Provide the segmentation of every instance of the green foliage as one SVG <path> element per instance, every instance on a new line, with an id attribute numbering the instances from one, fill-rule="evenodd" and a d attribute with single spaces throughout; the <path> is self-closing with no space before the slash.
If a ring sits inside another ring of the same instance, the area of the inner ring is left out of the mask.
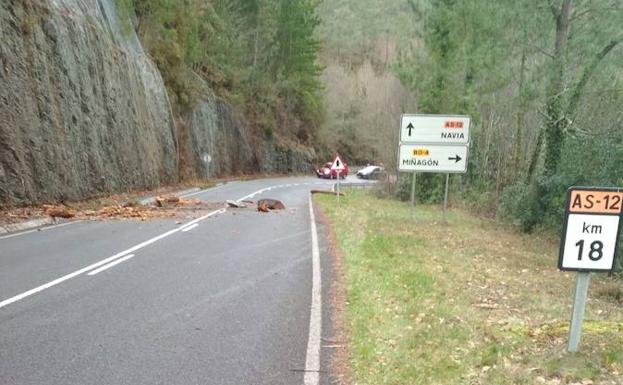
<path id="1" fill-rule="evenodd" d="M 415 195 L 417 203 L 438 203 L 443 202 L 445 189 L 445 175 L 425 173 L 418 173 L 416 177 L 416 182 Z M 402 173 L 401 172 L 396 191 L 396 196 L 399 200 L 406 201 L 410 201 L 411 197 L 412 183 L 412 173 Z"/>
<path id="2" fill-rule="evenodd" d="M 315 129 L 322 117 L 322 104 L 319 96 L 320 84 L 318 78 L 321 68 L 315 63 L 320 44 L 313 35 L 319 22 L 316 13 L 316 1 L 309 0 L 293 2 L 280 0 L 116 0 L 123 20 L 134 20 L 141 40 L 160 70 L 170 93 L 175 111 L 183 113 L 191 110 L 207 91 L 202 84 L 206 83 L 218 94 L 245 111 L 250 123 L 261 133 L 272 133 L 275 129 L 282 136 L 301 139 L 313 138 Z M 289 127 L 292 121 L 300 122 L 294 130 Z"/>
<path id="3" fill-rule="evenodd" d="M 619 68 L 623 53 L 619 21 L 623 15 L 623 9 L 605 0 L 592 1 L 578 0 L 553 1 L 549 7 L 537 0 L 502 2 L 491 0 L 430 0 L 426 1 L 409 1 L 415 11 L 411 15 L 421 27 L 421 32 L 412 36 L 419 43 L 402 47 L 400 59 L 393 68 L 403 82 L 416 92 L 420 113 L 466 113 L 473 117 L 469 172 L 458 187 L 464 191 L 481 191 L 499 204 L 500 214 L 510 219 L 525 231 L 531 231 L 537 226 L 560 228 L 565 191 L 572 185 L 620 186 L 623 181 L 620 168 L 616 164 L 621 155 L 623 116 L 618 107 L 623 100 L 623 77 Z M 567 1 L 572 6 L 567 18 L 563 11 Z M 438 190 L 438 184 L 429 183 L 431 194 Z"/>

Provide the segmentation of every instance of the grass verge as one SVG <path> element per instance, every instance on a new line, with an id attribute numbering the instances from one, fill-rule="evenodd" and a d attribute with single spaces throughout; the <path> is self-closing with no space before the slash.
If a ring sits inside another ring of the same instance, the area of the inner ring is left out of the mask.
<path id="1" fill-rule="evenodd" d="M 623 384 L 623 313 L 621 297 L 623 286 L 621 282 L 603 275 L 592 275 L 580 353 L 566 353 L 567 337 L 575 275 L 557 271 L 557 237 L 540 234 L 525 235 L 493 221 L 473 217 L 462 211 L 450 211 L 447 223 L 443 223 L 439 207 L 420 206 L 413 213 L 405 203 L 378 199 L 363 192 L 352 192 L 337 204 L 334 197 L 318 195 L 315 199 L 333 226 L 344 268 L 346 292 L 345 321 L 349 337 L 349 365 L 353 384 L 362 385 L 399 384 Z"/>

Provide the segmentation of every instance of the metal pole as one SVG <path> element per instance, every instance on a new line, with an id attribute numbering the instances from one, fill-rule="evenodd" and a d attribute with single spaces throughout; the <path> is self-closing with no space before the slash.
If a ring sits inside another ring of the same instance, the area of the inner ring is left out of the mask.
<path id="1" fill-rule="evenodd" d="M 339 169 L 337 172 L 337 201 L 339 205 L 340 199 L 340 180 Z"/>
<path id="2" fill-rule="evenodd" d="M 581 337 L 581 332 L 587 297 L 587 295 L 590 279 L 590 273 L 586 272 L 578 272 L 574 297 L 574 302 L 569 335 L 568 350 L 570 352 L 577 352 Z"/>
<path id="3" fill-rule="evenodd" d="M 416 174 L 417 173 L 413 172 L 412 177 L 411 196 L 411 207 L 414 208 L 415 206 L 415 194 L 416 178 Z"/>
<path id="4" fill-rule="evenodd" d="M 446 174 L 445 189 L 444 203 L 443 210 L 443 220 L 446 221 L 446 216 L 448 197 L 448 193 L 449 177 L 449 173 Z"/>

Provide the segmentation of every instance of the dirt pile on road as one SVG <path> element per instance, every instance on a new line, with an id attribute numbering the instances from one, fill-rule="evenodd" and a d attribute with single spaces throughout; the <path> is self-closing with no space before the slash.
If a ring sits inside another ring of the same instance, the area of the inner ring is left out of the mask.
<path id="1" fill-rule="evenodd" d="M 0 211 L 0 222 L 7 223 L 13 223 L 35 218 L 46 217 L 69 219 L 137 219 L 144 220 L 156 218 L 186 216 L 196 213 L 202 213 L 207 210 L 223 207 L 223 202 L 208 202 L 195 199 L 185 199 L 174 196 L 159 196 L 154 199 L 154 204 L 145 205 L 132 201 L 124 203 L 119 203 L 113 200 L 97 205 L 92 202 L 86 202 L 71 204 L 58 204 L 8 210 Z"/>

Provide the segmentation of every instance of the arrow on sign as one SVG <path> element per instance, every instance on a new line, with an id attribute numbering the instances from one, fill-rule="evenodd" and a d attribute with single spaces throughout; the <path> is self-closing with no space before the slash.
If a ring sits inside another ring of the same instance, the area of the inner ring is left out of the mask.
<path id="1" fill-rule="evenodd" d="M 414 127 L 411 122 L 410 122 L 408 126 L 407 127 L 408 131 L 409 130 L 408 136 L 411 136 L 412 134 L 412 130 Z"/>
<path id="2" fill-rule="evenodd" d="M 462 158 L 458 155 L 454 156 L 456 157 L 450 157 L 447 159 L 451 160 L 455 160 L 455 163 L 458 163 Z"/>

